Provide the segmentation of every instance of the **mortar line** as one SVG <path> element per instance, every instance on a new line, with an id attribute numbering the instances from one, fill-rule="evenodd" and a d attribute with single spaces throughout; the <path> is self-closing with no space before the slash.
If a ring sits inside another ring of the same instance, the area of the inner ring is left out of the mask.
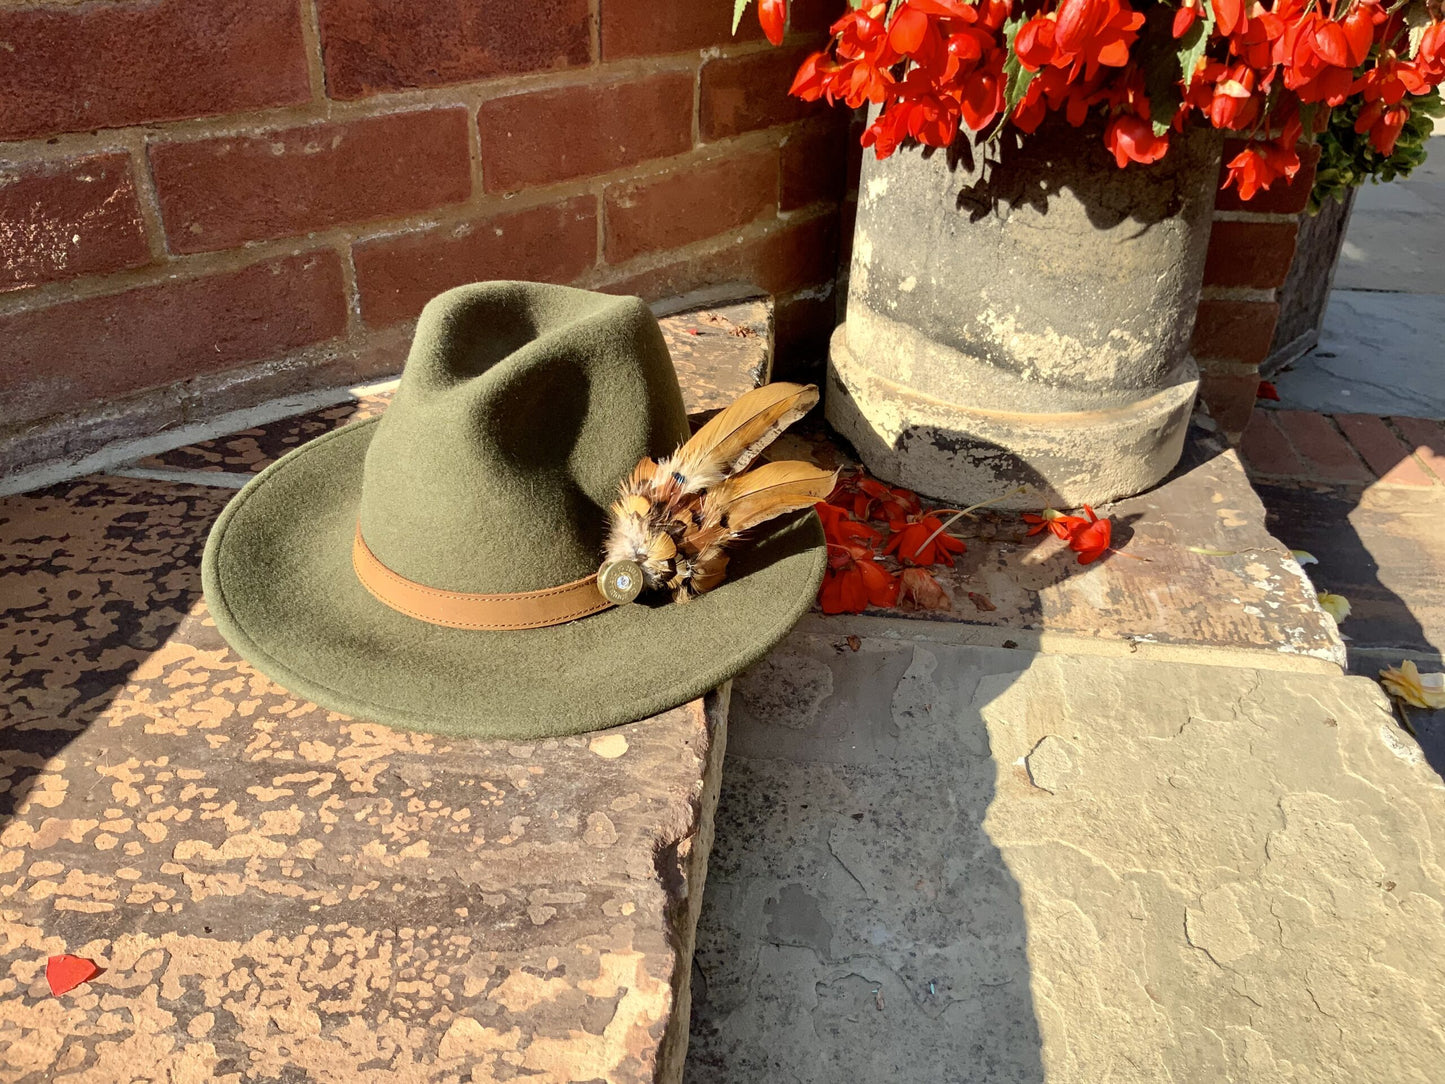
<path id="1" fill-rule="evenodd" d="M 324 58 L 316 0 L 298 0 L 300 7 L 300 26 L 307 64 L 308 80 L 313 103 L 321 105 L 329 117 L 331 104 L 327 97 Z"/>
<path id="2" fill-rule="evenodd" d="M 155 260 L 167 265 L 171 255 L 166 237 L 158 192 L 144 134 L 139 131 L 133 130 L 126 133 L 129 153 L 132 161 L 134 181 L 138 205 L 146 232 L 148 245 Z"/>

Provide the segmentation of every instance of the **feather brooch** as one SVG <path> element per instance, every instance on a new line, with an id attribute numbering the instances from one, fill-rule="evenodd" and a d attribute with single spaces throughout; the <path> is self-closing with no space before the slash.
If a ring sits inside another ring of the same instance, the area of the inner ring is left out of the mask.
<path id="1" fill-rule="evenodd" d="M 745 471 L 761 452 L 819 400 L 816 386 L 776 382 L 753 390 L 713 417 L 670 456 L 658 461 L 645 457 L 622 483 L 619 497 L 609 510 L 610 528 L 598 581 L 603 594 L 616 604 L 632 602 L 643 589 L 668 589 L 677 602 L 685 602 L 717 586 L 725 577 L 728 555 L 725 548 L 744 532 L 782 514 L 811 506 L 829 496 L 837 474 L 799 461 L 773 462 Z"/>

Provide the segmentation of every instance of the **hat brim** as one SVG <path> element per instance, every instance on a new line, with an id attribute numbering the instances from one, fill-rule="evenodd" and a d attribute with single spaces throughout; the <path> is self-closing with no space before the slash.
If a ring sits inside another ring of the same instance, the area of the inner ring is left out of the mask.
<path id="1" fill-rule="evenodd" d="M 293 692 L 340 713 L 392 726 L 453 736 L 526 739 L 586 732 L 640 719 L 696 698 L 760 659 L 810 607 L 824 572 L 826 553 L 820 522 L 811 510 L 769 523 L 732 555 L 725 583 L 690 603 L 619 606 L 568 624 L 522 631 L 473 631 L 440 627 L 403 615 L 378 602 L 362 587 L 350 565 L 364 459 L 376 421 L 353 423 L 299 447 L 256 476 L 226 507 L 210 533 L 202 563 L 203 587 L 212 616 L 226 639 L 256 668 Z"/>

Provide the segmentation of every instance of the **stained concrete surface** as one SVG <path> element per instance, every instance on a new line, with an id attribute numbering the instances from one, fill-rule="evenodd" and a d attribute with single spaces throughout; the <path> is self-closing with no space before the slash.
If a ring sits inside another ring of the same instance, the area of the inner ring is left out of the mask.
<path id="1" fill-rule="evenodd" d="M 1407 178 L 1382 185 L 1367 184 L 1359 190 L 1342 249 L 1318 347 L 1274 379 L 1284 407 L 1334 413 L 1349 412 L 1445 418 L 1445 340 L 1440 330 L 1445 324 L 1445 243 L 1445 134 L 1438 130 L 1429 142 L 1427 160 Z"/>
<path id="2" fill-rule="evenodd" d="M 728 760 L 698 941 L 689 1079 L 692 1084 L 869 1081 L 968 1082 L 1418 1082 L 1445 1079 L 1445 1015 L 1437 995 L 1445 975 L 1445 788 L 1393 722 L 1377 685 L 1363 679 L 1244 668 L 1053 656 L 936 642 L 919 622 L 881 621 L 893 634 L 846 640 L 857 619 L 834 618 L 827 633 L 814 622 L 736 684 Z"/>

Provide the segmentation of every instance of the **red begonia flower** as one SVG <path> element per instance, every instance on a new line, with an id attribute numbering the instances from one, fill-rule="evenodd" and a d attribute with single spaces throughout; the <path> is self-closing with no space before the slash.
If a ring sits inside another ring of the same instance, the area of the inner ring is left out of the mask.
<path id="1" fill-rule="evenodd" d="M 787 15 L 786 0 L 758 0 L 758 15 L 759 23 L 770 43 L 775 46 L 782 44 Z"/>
<path id="2" fill-rule="evenodd" d="M 1292 179 L 1302 166 L 1298 153 L 1291 147 L 1282 146 L 1276 143 L 1252 144 L 1227 163 L 1227 175 L 1223 188 L 1227 189 L 1232 185 L 1237 186 L 1240 198 L 1245 201 L 1252 200 L 1259 190 L 1267 189 L 1273 182 L 1281 177 Z"/>
<path id="3" fill-rule="evenodd" d="M 1078 564 L 1089 564 L 1096 560 L 1111 548 L 1112 524 L 1109 518 L 1099 518 L 1091 507 L 1085 505 L 1088 522 L 1074 530 L 1071 535 L 1069 545 L 1078 555 Z"/>
<path id="4" fill-rule="evenodd" d="M 894 554 L 901 561 L 908 564 L 925 566 L 940 563 L 953 566 L 952 554 L 965 552 L 967 546 L 960 540 L 941 531 L 942 521 L 932 514 L 910 517 L 908 522 L 895 532 L 885 545 L 884 552 Z"/>
<path id="5" fill-rule="evenodd" d="M 1163 136 L 1156 136 L 1151 122 L 1139 116 L 1125 113 L 1115 117 L 1106 129 L 1105 144 L 1114 156 L 1119 167 L 1123 168 L 1131 161 L 1146 164 L 1158 161 L 1167 153 L 1169 142 L 1167 131 Z"/>
<path id="6" fill-rule="evenodd" d="M 1081 517 L 1062 514 L 1052 509 L 1047 509 L 1041 514 L 1025 513 L 1022 517 L 1025 522 L 1033 525 L 1027 533 L 1031 536 L 1039 534 L 1047 530 L 1059 539 L 1067 541 L 1077 527 L 1088 526 L 1088 521 Z"/>

